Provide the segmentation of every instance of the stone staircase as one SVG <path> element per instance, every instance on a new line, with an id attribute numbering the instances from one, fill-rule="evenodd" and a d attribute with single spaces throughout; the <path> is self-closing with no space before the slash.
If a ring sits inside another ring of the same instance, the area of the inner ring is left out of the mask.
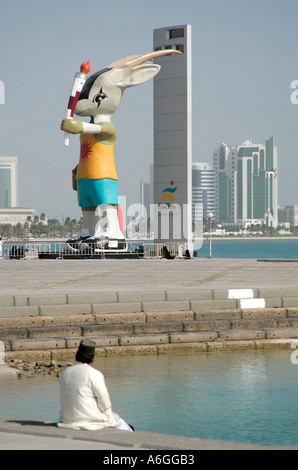
<path id="1" fill-rule="evenodd" d="M 17 358 L 72 358 L 82 338 L 87 337 L 93 339 L 97 346 L 97 355 L 109 355 L 158 354 L 174 352 L 277 348 L 290 348 L 292 343 L 298 342 L 298 289 L 290 289 L 203 290 L 148 292 L 116 292 L 38 296 L 0 296 L 0 340 L 4 346 L 6 360 Z"/>

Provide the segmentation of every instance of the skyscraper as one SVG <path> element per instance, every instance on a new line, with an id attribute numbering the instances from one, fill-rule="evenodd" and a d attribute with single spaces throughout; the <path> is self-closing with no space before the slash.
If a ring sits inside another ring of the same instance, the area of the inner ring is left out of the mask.
<path id="1" fill-rule="evenodd" d="M 276 227 L 278 223 L 278 188 L 277 184 L 278 178 L 277 149 L 274 145 L 273 136 L 263 144 L 254 144 L 249 140 L 235 147 L 230 147 L 222 143 L 213 154 L 213 165 L 216 172 L 216 218 L 218 222 L 225 223 L 230 223 L 243 224 L 244 226 L 264 223 L 269 226 Z"/>
<path id="2" fill-rule="evenodd" d="M 0 207 L 5 208 L 18 207 L 18 161 L 17 157 L 8 157 L 2 156 L 0 159 Z"/>
<path id="3" fill-rule="evenodd" d="M 187 25 L 167 27 L 154 30 L 154 50 L 167 49 L 175 49 L 181 51 L 181 55 L 175 54 L 158 58 L 155 62 L 161 65 L 161 70 L 154 79 L 154 204 L 159 207 L 159 219 L 158 228 L 162 223 L 162 216 L 166 219 L 169 226 L 169 232 L 167 238 L 161 233 L 155 233 L 155 241 L 177 241 L 190 243 L 192 236 L 191 230 L 192 168 L 192 115 L 191 98 L 192 94 L 191 85 L 191 26 Z M 175 219 L 181 229 L 180 233 L 172 227 L 173 223 L 171 218 Z"/>
<path id="4" fill-rule="evenodd" d="M 216 195 L 215 191 L 216 183 L 215 172 L 212 166 L 208 163 L 194 162 L 192 165 L 192 220 L 194 224 L 199 220 L 208 219 L 208 214 L 211 213 L 215 214 L 216 206 L 215 208 Z"/>

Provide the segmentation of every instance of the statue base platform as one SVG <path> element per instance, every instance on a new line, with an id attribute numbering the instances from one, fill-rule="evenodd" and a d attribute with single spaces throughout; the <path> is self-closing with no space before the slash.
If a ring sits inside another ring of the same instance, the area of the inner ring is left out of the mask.
<path id="1" fill-rule="evenodd" d="M 37 255 L 39 259 L 139 259 L 144 258 L 144 247 L 141 245 L 135 247 L 133 251 L 128 249 L 128 245 L 126 240 L 107 240 L 103 241 L 87 242 L 83 241 L 79 243 L 67 242 L 63 245 L 63 249 L 61 249 L 57 252 L 41 252 Z"/>
<path id="2" fill-rule="evenodd" d="M 61 252 L 63 253 L 39 253 L 38 258 L 41 259 L 144 259 L 144 254 L 137 253 L 123 252 L 103 252 L 96 254 L 72 254 Z"/>

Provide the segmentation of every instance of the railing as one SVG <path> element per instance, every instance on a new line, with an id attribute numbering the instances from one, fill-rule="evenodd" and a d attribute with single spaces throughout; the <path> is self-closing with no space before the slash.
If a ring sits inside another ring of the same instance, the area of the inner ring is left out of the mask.
<path id="1" fill-rule="evenodd" d="M 155 258 L 174 257 L 181 258 L 185 257 L 186 248 L 186 244 L 182 243 L 175 242 L 171 243 L 154 243 L 144 242 L 144 249 L 146 258 Z"/>
<path id="2" fill-rule="evenodd" d="M 180 258 L 184 258 L 187 254 L 187 246 L 183 243 L 161 243 L 134 241 L 128 241 L 125 248 L 123 247 L 118 250 L 112 248 L 103 250 L 100 246 L 75 244 L 70 245 L 66 242 L 23 243 L 22 242 L 8 243 L 2 244 L 2 257 L 0 251 L 0 258 L 5 259 L 32 260 L 47 256 L 57 259 L 83 257 L 88 258 L 100 256 L 102 259 L 107 258 L 111 255 L 116 253 L 120 255 L 122 253 L 127 257 L 131 256 L 148 259 L 169 258 L 167 259 Z"/>

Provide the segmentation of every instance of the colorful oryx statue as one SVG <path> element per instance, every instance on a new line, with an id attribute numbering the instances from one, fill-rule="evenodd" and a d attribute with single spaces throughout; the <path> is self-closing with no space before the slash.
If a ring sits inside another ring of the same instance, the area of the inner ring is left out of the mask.
<path id="1" fill-rule="evenodd" d="M 159 72 L 161 66 L 153 63 L 146 64 L 146 62 L 167 54 L 181 54 L 176 50 L 171 49 L 157 51 L 149 54 L 129 56 L 119 60 L 92 75 L 87 79 L 86 75 L 90 69 L 90 62 L 82 64 L 81 73 L 77 74 L 69 102 L 67 118 L 62 121 L 61 129 L 67 133 L 74 134 L 80 134 L 80 157 L 78 165 L 73 171 L 74 189 L 77 189 L 78 197 L 78 203 L 82 210 L 83 225 L 79 236 L 68 241 L 70 245 L 80 250 L 80 245 L 93 244 L 103 247 L 111 246 L 115 249 L 126 250 L 126 240 L 122 232 L 121 219 L 121 209 L 119 208 L 117 186 L 117 176 L 114 159 L 114 147 L 116 139 L 116 130 L 111 121 L 113 113 L 118 109 L 124 91 L 128 88 L 143 83 L 152 78 Z M 72 118 L 74 113 L 79 117 L 91 116 L 89 123 Z M 98 206 L 100 206 L 100 211 L 103 217 L 98 216 Z"/>

